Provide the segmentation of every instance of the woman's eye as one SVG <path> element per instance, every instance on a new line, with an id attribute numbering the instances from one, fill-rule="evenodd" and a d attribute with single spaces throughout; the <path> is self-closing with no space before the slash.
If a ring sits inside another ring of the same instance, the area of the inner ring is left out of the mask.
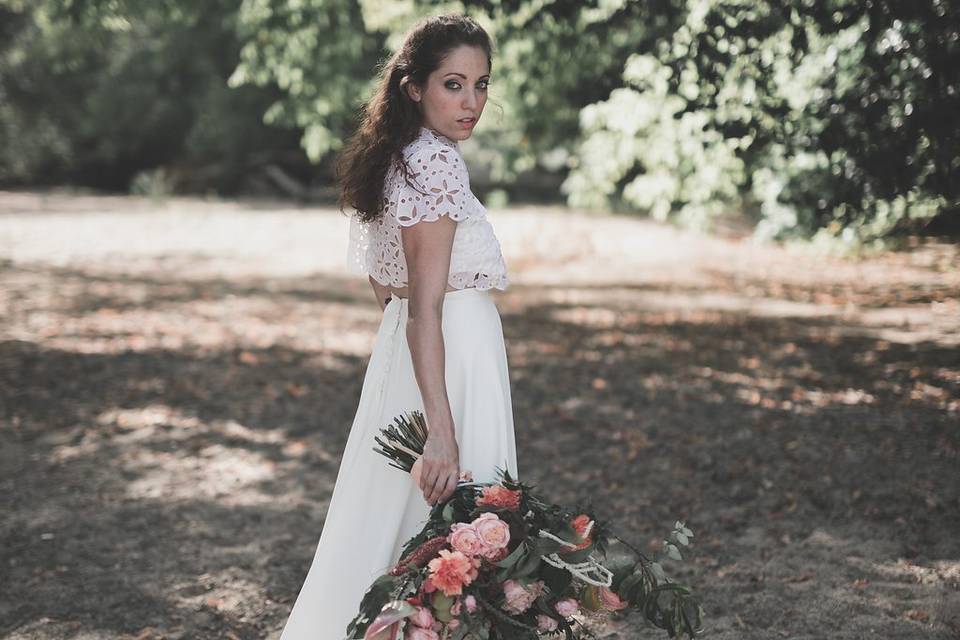
<path id="1" fill-rule="evenodd" d="M 450 89 L 456 89 L 460 88 L 460 83 L 456 81 L 447 81 L 446 87 Z M 483 85 L 479 88 L 485 89 L 490 85 L 489 81 L 484 80 L 479 82 L 480 85 Z"/>

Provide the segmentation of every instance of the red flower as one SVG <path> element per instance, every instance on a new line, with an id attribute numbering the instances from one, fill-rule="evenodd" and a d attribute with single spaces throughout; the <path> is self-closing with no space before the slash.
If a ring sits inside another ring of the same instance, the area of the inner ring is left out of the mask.
<path id="1" fill-rule="evenodd" d="M 444 548 L 447 544 L 447 536 L 436 536 L 423 543 L 404 558 L 399 561 L 390 571 L 390 575 L 398 576 L 402 574 L 409 568 L 416 568 L 421 567 L 428 561 L 436 557 L 440 549 Z"/>
<path id="2" fill-rule="evenodd" d="M 572 520 L 571 524 L 582 542 L 575 545 L 565 545 L 563 550 L 570 551 L 575 551 L 588 547 L 592 542 L 592 531 L 593 521 L 585 514 L 581 514 Z"/>

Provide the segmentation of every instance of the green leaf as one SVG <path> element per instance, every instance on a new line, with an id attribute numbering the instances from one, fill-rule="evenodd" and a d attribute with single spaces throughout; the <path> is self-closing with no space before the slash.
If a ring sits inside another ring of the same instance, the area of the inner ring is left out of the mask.
<path id="1" fill-rule="evenodd" d="M 534 573 L 541 561 L 541 556 L 532 550 L 531 552 L 526 555 L 522 562 L 518 564 L 515 574 L 520 577 L 528 576 Z"/>
<path id="2" fill-rule="evenodd" d="M 503 568 L 509 568 L 514 566 L 525 552 L 526 548 L 525 543 L 521 542 L 516 549 L 503 559 L 496 563 L 496 566 Z"/>
<path id="3" fill-rule="evenodd" d="M 651 562 L 650 565 L 651 571 L 654 575 L 654 576 L 660 584 L 666 580 L 666 575 L 664 570 L 662 566 L 659 562 Z"/>

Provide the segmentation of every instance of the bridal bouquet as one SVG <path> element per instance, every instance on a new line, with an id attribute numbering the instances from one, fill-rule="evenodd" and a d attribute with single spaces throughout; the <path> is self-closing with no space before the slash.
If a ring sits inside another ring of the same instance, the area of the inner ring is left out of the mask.
<path id="1" fill-rule="evenodd" d="M 469 472 L 463 473 L 451 498 L 433 507 L 425 527 L 404 545 L 399 562 L 388 573 L 376 579 L 363 596 L 358 613 L 347 627 L 347 637 L 369 640 L 531 640 L 562 635 L 567 640 L 595 637 L 584 623 L 589 619 L 601 620 L 615 611 L 640 611 L 651 624 L 666 631 L 671 638 L 683 633 L 691 638 L 702 631 L 703 610 L 689 588 L 666 577 L 663 567 L 618 537 L 587 507 L 566 508 L 543 500 L 529 485 L 513 480 L 505 469 L 497 469 L 498 482 L 474 483 Z M 417 475 L 427 431 L 423 415 L 417 411 L 395 419 L 396 425 L 382 430 L 376 451 L 390 459 L 391 465 Z M 687 545 L 694 533 L 679 520 L 664 545 L 668 557 L 681 560 L 678 545 Z"/>

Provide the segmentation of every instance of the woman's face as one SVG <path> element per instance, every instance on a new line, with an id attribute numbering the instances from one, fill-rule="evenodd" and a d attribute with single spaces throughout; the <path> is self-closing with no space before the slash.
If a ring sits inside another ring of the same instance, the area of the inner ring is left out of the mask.
<path id="1" fill-rule="evenodd" d="M 429 75 L 424 90 L 410 83 L 410 94 L 412 99 L 419 103 L 424 125 L 454 140 L 464 140 L 469 138 L 483 110 L 487 97 L 487 84 L 489 77 L 489 69 L 485 52 L 482 48 L 464 45 L 451 51 L 438 69 Z M 473 118 L 472 123 L 461 122 L 465 118 Z"/>

